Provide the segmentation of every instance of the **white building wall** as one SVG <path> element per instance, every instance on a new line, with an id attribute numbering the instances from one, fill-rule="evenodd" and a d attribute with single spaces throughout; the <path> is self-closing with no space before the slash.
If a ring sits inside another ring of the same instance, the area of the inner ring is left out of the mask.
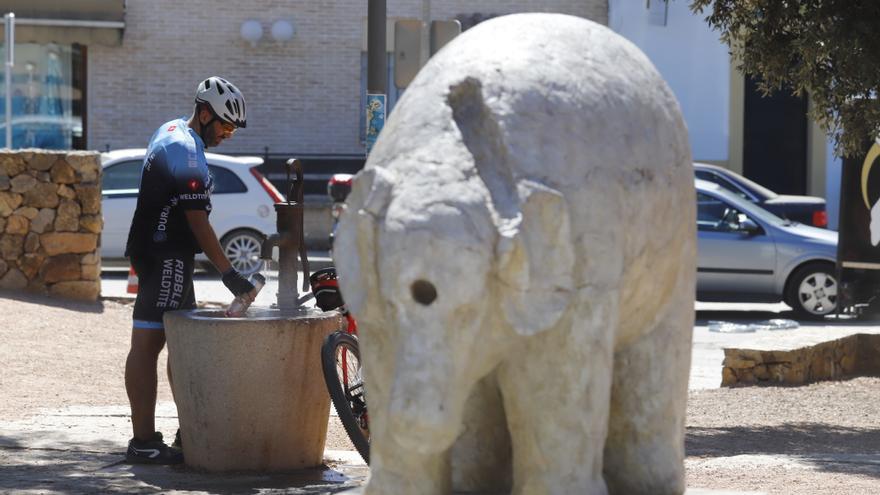
<path id="1" fill-rule="evenodd" d="M 362 39 L 366 28 L 367 2 L 352 0 L 323 0 L 319 2 L 301 2 L 290 0 L 251 0 L 243 3 L 226 0 L 126 0 L 126 27 L 122 47 L 88 46 L 87 130 L 90 149 L 144 147 L 155 129 L 170 119 L 191 114 L 193 96 L 198 82 L 211 75 L 221 75 L 242 89 L 248 104 L 248 126 L 217 150 L 221 152 L 262 154 L 267 146 L 272 154 L 363 154 L 359 135 Z M 458 14 L 499 14 L 527 11 L 556 11 L 585 17 L 607 23 L 607 0 L 435 0 L 431 2 L 433 19 L 449 19 Z M 388 0 L 388 17 L 422 18 L 422 0 Z M 291 20 L 297 30 L 294 39 L 283 46 L 272 40 L 269 32 L 272 22 L 279 19 Z M 263 38 L 255 48 L 239 36 L 241 23 L 251 18 L 262 22 Z"/>
<path id="2" fill-rule="evenodd" d="M 694 160 L 725 161 L 729 160 L 730 76 L 730 61 L 727 46 L 719 41 L 717 32 L 712 31 L 701 15 L 694 14 L 686 1 L 668 1 L 668 16 L 666 25 L 653 24 L 645 1 L 621 0 L 609 0 L 609 26 L 638 46 L 651 60 L 668 83 L 678 99 L 689 131 Z"/>

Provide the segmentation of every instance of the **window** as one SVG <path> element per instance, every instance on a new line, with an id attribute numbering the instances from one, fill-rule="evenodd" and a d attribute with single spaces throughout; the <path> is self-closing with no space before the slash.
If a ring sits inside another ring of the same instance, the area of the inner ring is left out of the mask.
<path id="1" fill-rule="evenodd" d="M 697 194 L 697 222 L 698 230 L 708 230 L 712 231 L 727 230 L 726 226 L 725 217 L 731 210 L 726 203 L 709 195 L 699 192 Z"/>
<path id="2" fill-rule="evenodd" d="M 71 45 L 24 43 L 15 43 L 15 62 L 12 75 L 12 148 L 86 149 L 85 125 L 85 64 L 86 50 L 84 46 L 75 44 Z M 0 97 L 0 140 L 5 146 L 5 98 Z M 0 95 L 5 95 L 5 66 L 0 65 Z M 0 48 L 5 49 L 4 44 L 0 43 Z"/>
<path id="3" fill-rule="evenodd" d="M 208 165 L 209 169 L 214 181 L 214 185 L 213 194 L 240 193 L 247 192 L 247 188 L 243 182 L 239 179 L 235 173 L 224 167 L 213 165 Z"/>
<path id="4" fill-rule="evenodd" d="M 707 171 L 696 171 L 696 177 L 716 184 L 741 197 L 750 201 L 754 201 L 754 199 L 748 195 L 739 187 L 727 179 L 715 173 Z"/>
<path id="5" fill-rule="evenodd" d="M 116 164 L 103 169 L 102 188 L 102 192 L 121 190 L 137 190 L 139 187 L 143 162 L 138 160 L 133 160 Z"/>

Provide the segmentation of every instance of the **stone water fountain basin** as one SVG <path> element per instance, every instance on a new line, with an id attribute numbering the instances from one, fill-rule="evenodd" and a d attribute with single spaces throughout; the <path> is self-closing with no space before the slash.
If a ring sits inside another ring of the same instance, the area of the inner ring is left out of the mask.
<path id="1" fill-rule="evenodd" d="M 235 471 L 271 472 L 322 466 L 330 403 L 322 374 L 320 348 L 326 336 L 342 326 L 342 317 L 336 312 L 323 312 L 313 309 L 300 309 L 291 311 L 251 308 L 243 318 L 226 318 L 221 310 L 174 311 L 165 314 L 164 318 L 175 401 L 177 405 L 185 459 L 187 466 L 212 472 Z"/>

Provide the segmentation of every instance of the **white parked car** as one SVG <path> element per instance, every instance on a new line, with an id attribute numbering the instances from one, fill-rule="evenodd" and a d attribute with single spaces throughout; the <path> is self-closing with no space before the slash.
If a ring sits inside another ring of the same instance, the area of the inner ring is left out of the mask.
<path id="1" fill-rule="evenodd" d="M 210 153 L 206 153 L 207 162 L 215 183 L 212 195 L 212 211 L 209 218 L 226 255 L 236 269 L 245 274 L 256 272 L 263 266 L 259 258 L 262 239 L 276 231 L 276 215 L 273 203 L 284 201 L 282 195 L 256 168 L 264 162 L 260 157 L 239 157 Z M 145 149 L 128 149 L 102 153 L 103 176 L 102 183 L 102 207 L 104 223 L 101 245 L 102 258 L 111 261 L 122 260 L 129 230 L 136 203 Z M 209 264 L 204 254 L 199 254 L 195 260 Z"/>

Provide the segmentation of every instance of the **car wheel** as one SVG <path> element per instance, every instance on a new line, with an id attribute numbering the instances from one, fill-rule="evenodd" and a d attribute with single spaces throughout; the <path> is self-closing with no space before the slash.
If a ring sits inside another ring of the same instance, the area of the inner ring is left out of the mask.
<path id="1" fill-rule="evenodd" d="M 243 229 L 239 229 L 231 232 L 222 238 L 221 245 L 224 253 L 234 268 L 245 276 L 258 272 L 262 267 L 264 262 L 260 258 L 260 253 L 263 240 L 263 236 L 255 231 Z"/>
<path id="2" fill-rule="evenodd" d="M 838 283 L 835 276 L 833 265 L 825 263 L 810 263 L 797 269 L 791 276 L 789 280 L 786 301 L 794 310 L 797 315 L 806 319 L 822 319 L 827 315 L 836 311 L 838 299 Z"/>

